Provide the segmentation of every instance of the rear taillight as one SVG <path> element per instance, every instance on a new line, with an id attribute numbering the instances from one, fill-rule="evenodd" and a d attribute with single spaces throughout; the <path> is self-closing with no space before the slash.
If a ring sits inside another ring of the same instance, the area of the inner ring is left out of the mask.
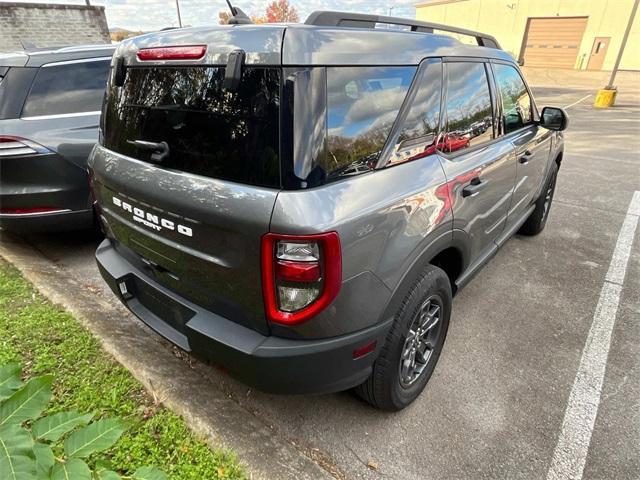
<path id="1" fill-rule="evenodd" d="M 205 56 L 207 45 L 190 45 L 188 46 L 179 46 L 157 47 L 140 49 L 137 53 L 137 58 L 142 61 L 165 60 L 196 60 Z"/>
<path id="2" fill-rule="evenodd" d="M 28 155 L 32 155 L 42 153 L 49 153 L 49 150 L 34 142 L 32 142 L 21 137 L 0 135 L 0 158 L 5 157 Z"/>
<path id="3" fill-rule="evenodd" d="M 0 214 L 7 215 L 29 215 L 49 213 L 54 213 L 68 211 L 64 209 L 60 209 L 59 207 L 45 206 L 38 206 L 36 207 L 14 208 L 0 208 Z"/>
<path id="4" fill-rule="evenodd" d="M 263 292 L 266 314 L 271 322 L 288 325 L 300 324 L 318 314 L 334 300 L 340 289 L 342 278 L 341 250 L 339 236 L 335 231 L 321 234 L 295 236 L 269 233 L 262 237 L 262 274 Z"/>

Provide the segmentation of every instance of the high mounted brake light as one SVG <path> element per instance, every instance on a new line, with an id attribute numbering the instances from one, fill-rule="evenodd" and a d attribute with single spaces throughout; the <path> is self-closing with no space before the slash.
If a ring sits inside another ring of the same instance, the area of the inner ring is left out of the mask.
<path id="1" fill-rule="evenodd" d="M 342 270 L 340 240 L 336 231 L 320 234 L 295 236 L 270 233 L 263 236 L 261 248 L 262 284 L 266 315 L 271 322 L 286 325 L 295 325 L 308 320 L 322 311 L 335 299 L 340 289 L 342 278 Z"/>
<path id="2" fill-rule="evenodd" d="M 164 60 L 194 60 L 201 59 L 205 54 L 207 49 L 206 45 L 191 45 L 187 46 L 180 46 L 158 47 L 146 48 L 140 49 L 137 53 L 137 58 L 141 61 Z"/>

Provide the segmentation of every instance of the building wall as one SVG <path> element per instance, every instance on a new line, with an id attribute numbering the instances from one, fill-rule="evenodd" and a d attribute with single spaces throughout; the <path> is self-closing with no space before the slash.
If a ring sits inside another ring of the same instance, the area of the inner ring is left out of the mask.
<path id="1" fill-rule="evenodd" d="M 68 5 L 0 2 L 0 52 L 23 50 L 23 46 L 34 47 L 51 47 L 83 44 L 110 43 L 108 28 L 103 6 Z"/>
<path id="2" fill-rule="evenodd" d="M 633 5 L 633 0 L 433 0 L 416 5 L 417 18 L 421 20 L 453 25 L 480 31 L 495 36 L 504 50 L 510 52 L 515 58 L 519 58 L 528 17 L 568 17 L 589 16 L 588 23 L 579 50 L 575 68 L 586 69 L 595 37 L 612 37 L 603 66 L 604 70 L 612 70 Z M 621 69 L 640 70 L 640 10 L 635 18 L 621 63 Z"/>

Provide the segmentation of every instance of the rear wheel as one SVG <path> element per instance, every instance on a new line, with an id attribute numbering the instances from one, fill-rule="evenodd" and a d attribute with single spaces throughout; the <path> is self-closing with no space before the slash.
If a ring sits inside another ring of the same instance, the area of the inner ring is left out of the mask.
<path id="1" fill-rule="evenodd" d="M 422 273 L 405 298 L 395 316 L 395 320 L 379 356 L 374 365 L 372 374 L 366 382 L 356 388 L 356 393 L 367 402 L 378 408 L 386 410 L 400 410 L 415 400 L 425 387 L 432 374 L 441 352 L 449 325 L 452 301 L 451 285 L 448 277 L 444 271 L 430 264 Z"/>
<path id="2" fill-rule="evenodd" d="M 545 228 L 554 195 L 558 170 L 558 165 L 554 162 L 551 172 L 543 190 L 542 193 L 536 202 L 534 210 L 518 232 L 519 234 L 532 236 L 540 233 Z"/>

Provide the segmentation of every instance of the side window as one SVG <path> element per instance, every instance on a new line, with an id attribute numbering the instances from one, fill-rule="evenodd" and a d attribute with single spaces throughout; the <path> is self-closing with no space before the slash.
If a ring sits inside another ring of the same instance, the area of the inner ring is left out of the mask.
<path id="1" fill-rule="evenodd" d="M 44 66 L 39 69 L 22 111 L 22 117 L 46 115 L 53 115 L 99 111 L 101 107 L 110 64 L 110 60 L 99 60 L 48 66 Z"/>
<path id="2" fill-rule="evenodd" d="M 437 148 L 446 153 L 451 153 L 489 141 L 493 138 L 493 115 L 490 90 L 486 71 L 483 63 L 452 62 L 447 64 L 447 69 L 446 130 L 438 142 Z"/>
<path id="3" fill-rule="evenodd" d="M 532 103 L 529 94 L 521 77 L 515 68 L 509 65 L 495 64 L 494 67 L 497 85 L 501 95 L 503 108 L 503 114 L 502 118 L 504 133 L 506 134 L 524 127 L 533 122 L 532 113 Z"/>
<path id="4" fill-rule="evenodd" d="M 417 67 L 327 67 L 327 120 L 328 148 L 325 170 L 327 181 L 347 175 L 353 175 L 371 170 L 375 165 L 415 74 Z"/>
<path id="5" fill-rule="evenodd" d="M 436 152 L 436 141 L 440 117 L 440 107 L 442 83 L 442 63 L 429 63 L 417 79 L 419 85 L 406 117 L 399 135 L 395 142 L 395 146 L 388 165 L 392 165 L 425 157 Z"/>

